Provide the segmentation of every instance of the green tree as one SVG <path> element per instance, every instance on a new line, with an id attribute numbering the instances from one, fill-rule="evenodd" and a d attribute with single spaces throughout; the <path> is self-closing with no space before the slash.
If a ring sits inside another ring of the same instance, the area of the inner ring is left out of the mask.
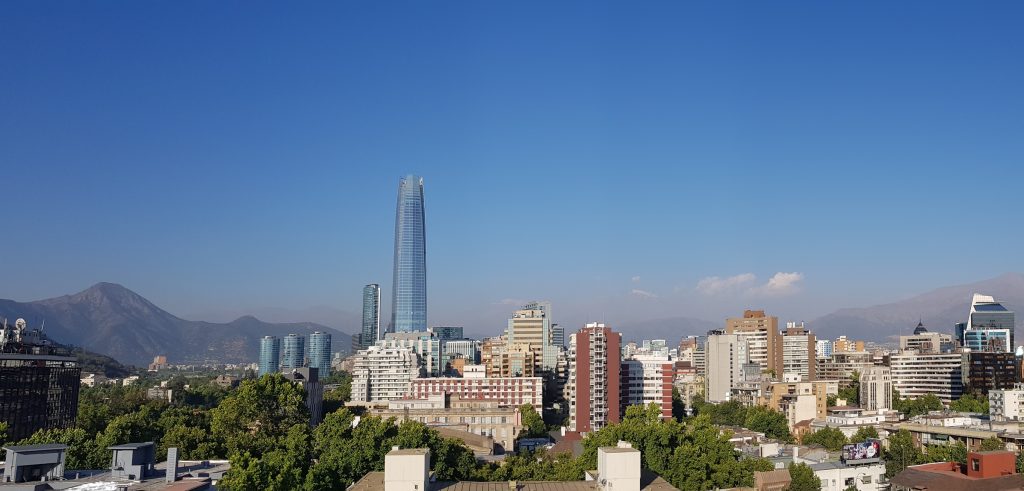
<path id="1" fill-rule="evenodd" d="M 781 440 L 787 442 L 793 441 L 792 435 L 790 434 L 786 417 L 781 412 L 762 406 L 755 406 L 748 409 L 743 426 L 751 430 L 763 433 L 770 438 Z"/>
<path id="2" fill-rule="evenodd" d="M 820 479 L 815 475 L 813 471 L 808 465 L 800 463 L 790 465 L 788 469 L 791 477 L 791 482 L 788 491 L 819 491 L 821 487 Z"/>
<path id="3" fill-rule="evenodd" d="M 544 437 L 547 433 L 547 428 L 541 416 L 531 404 L 524 404 L 519 407 L 519 411 L 522 418 L 522 422 L 525 431 L 520 436 L 529 438 L 538 437 Z"/>
<path id="4" fill-rule="evenodd" d="M 885 452 L 886 477 L 891 478 L 909 466 L 915 465 L 923 462 L 923 455 L 918 451 L 913 442 L 912 436 L 908 430 L 902 429 L 888 437 L 888 447 Z"/>
<path id="5" fill-rule="evenodd" d="M 1017 453 L 1016 460 L 1016 472 L 1019 474 L 1024 473 L 1024 451 Z"/>
<path id="6" fill-rule="evenodd" d="M 855 406 L 859 405 L 860 373 L 855 370 L 850 376 L 850 384 L 838 391 L 838 399 L 845 399 L 847 405 Z"/>
<path id="7" fill-rule="evenodd" d="M 229 458 L 247 453 L 253 458 L 259 459 L 263 454 L 278 447 L 293 426 L 300 424 L 308 424 L 309 414 L 304 401 L 305 395 L 302 390 L 279 374 L 267 374 L 258 379 L 244 381 L 237 390 L 223 400 L 212 412 L 211 430 L 214 437 L 224 442 Z"/>
<path id="8" fill-rule="evenodd" d="M 979 447 L 981 452 L 982 451 L 1006 450 L 1006 446 L 1004 442 L 996 436 L 991 437 L 987 438 L 981 442 Z"/>
<path id="9" fill-rule="evenodd" d="M 323 399 L 324 399 L 323 407 L 325 414 L 333 412 L 344 406 L 344 403 L 349 401 L 351 396 L 351 385 L 352 379 L 351 374 L 345 371 L 338 371 L 331 374 L 328 379 L 323 382 L 326 384 L 338 384 L 338 387 L 324 393 Z"/>
<path id="10" fill-rule="evenodd" d="M 102 461 L 95 461 L 94 457 L 98 454 L 95 440 L 88 435 L 84 429 L 78 428 L 56 428 L 52 429 L 43 429 L 39 430 L 29 437 L 18 442 L 17 445 L 48 444 L 57 443 L 67 445 L 68 449 L 65 458 L 65 469 L 70 470 L 102 469 L 109 465 L 109 454 Z"/>
<path id="11" fill-rule="evenodd" d="M 281 445 L 266 451 L 258 458 L 247 452 L 236 455 L 232 458 L 232 469 L 217 486 L 227 490 L 240 490 L 261 489 L 277 491 L 303 489 L 311 462 L 312 450 L 310 430 L 307 423 L 301 423 L 288 428 L 285 435 L 280 441 Z"/>
<path id="12" fill-rule="evenodd" d="M 936 444 L 928 445 L 922 461 L 935 462 L 957 462 L 962 464 L 966 464 L 967 447 L 962 443 L 958 442 L 940 445 Z"/>
<path id="13" fill-rule="evenodd" d="M 842 449 L 842 446 L 848 443 L 844 433 L 838 429 L 826 426 L 812 433 L 805 434 L 802 439 L 802 443 L 806 445 L 815 444 L 820 445 L 831 451 L 838 451 Z"/>
<path id="14" fill-rule="evenodd" d="M 680 391 L 677 387 L 673 386 L 672 391 L 672 414 L 674 419 L 681 421 L 686 417 L 686 407 L 685 403 L 682 399 Z"/>
<path id="15" fill-rule="evenodd" d="M 869 439 L 879 439 L 879 435 L 877 429 L 872 426 L 862 426 L 850 437 L 849 441 L 855 443 L 863 442 Z"/>
<path id="16" fill-rule="evenodd" d="M 717 425 L 713 424 L 707 410 L 683 424 L 673 419 L 662 420 L 658 406 L 635 406 L 627 409 L 626 415 L 621 423 L 610 425 L 586 437 L 579 469 L 592 469 L 596 464 L 597 447 L 614 446 L 619 439 L 629 442 L 641 453 L 643 466 L 659 474 L 674 486 L 682 490 L 697 490 L 734 487 L 752 483 L 751 466 L 756 466 L 757 462 L 741 463 L 738 454 L 729 442 L 730 433 L 721 431 Z"/>
<path id="17" fill-rule="evenodd" d="M 894 409 L 898 410 L 908 417 L 916 416 L 926 414 L 931 411 L 935 411 L 942 410 L 944 406 L 939 398 L 933 394 L 928 394 L 914 399 L 904 399 L 894 397 L 893 402 Z"/>
<path id="18" fill-rule="evenodd" d="M 987 414 L 989 411 L 989 402 L 987 398 L 982 396 L 977 396 L 970 394 L 964 394 L 963 396 L 950 404 L 949 408 L 954 411 L 962 412 L 979 413 Z"/>
<path id="19" fill-rule="evenodd" d="M 6 435 L 7 434 L 8 426 L 6 422 L 0 421 L 0 447 L 7 444 Z"/>

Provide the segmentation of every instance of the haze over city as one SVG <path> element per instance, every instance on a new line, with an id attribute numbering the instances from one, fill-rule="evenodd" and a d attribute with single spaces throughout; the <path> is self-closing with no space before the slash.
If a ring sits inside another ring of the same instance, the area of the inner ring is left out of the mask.
<path id="1" fill-rule="evenodd" d="M 956 4 L 794 5 L 668 5 L 622 8 L 589 4 L 347 4 L 273 11 L 223 4 L 81 3 L 54 10 L 40 3 L 0 4 L 0 50 L 7 69 L 0 81 L 0 185 L 4 188 L 1 297 L 25 301 L 73 293 L 101 280 L 123 284 L 179 316 L 216 321 L 274 307 L 302 312 L 317 306 L 357 313 L 363 284 L 381 283 L 386 313 L 390 308 L 395 198 L 399 178 L 410 173 L 424 176 L 430 325 L 465 325 L 470 333 L 493 333 L 503 328 L 510 311 L 529 300 L 551 300 L 557 322 L 573 327 L 594 319 L 615 325 L 676 315 L 717 321 L 751 308 L 763 308 L 785 320 L 809 320 L 837 309 L 882 303 L 941 287 L 1022 271 L 1019 193 L 1024 74 L 1019 4 L 1000 4 L 1001 15 Z M 356 324 L 333 326 L 353 333 Z"/>

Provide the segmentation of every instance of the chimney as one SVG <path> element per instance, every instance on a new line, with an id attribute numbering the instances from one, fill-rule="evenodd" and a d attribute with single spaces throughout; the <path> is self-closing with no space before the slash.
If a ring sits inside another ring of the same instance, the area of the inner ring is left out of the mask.
<path id="1" fill-rule="evenodd" d="M 599 447 L 598 452 L 598 480 L 602 491 L 640 491 L 641 471 L 641 463 L 640 452 L 632 447 L 627 442 L 619 441 L 616 447 Z"/>
<path id="2" fill-rule="evenodd" d="M 425 448 L 417 449 L 401 449 L 393 448 L 385 457 L 384 482 L 384 491 L 428 491 L 430 468 L 430 450 Z"/>

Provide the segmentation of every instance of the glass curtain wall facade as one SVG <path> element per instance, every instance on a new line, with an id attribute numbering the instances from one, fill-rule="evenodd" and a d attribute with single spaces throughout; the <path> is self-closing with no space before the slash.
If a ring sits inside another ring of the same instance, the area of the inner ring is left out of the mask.
<path id="1" fill-rule="evenodd" d="M 364 287 L 363 293 L 361 344 L 362 347 L 373 345 L 376 341 L 382 339 L 384 334 L 380 330 L 380 288 L 378 284 L 369 284 Z"/>
<path id="2" fill-rule="evenodd" d="M 311 368 L 317 368 L 322 377 L 328 376 L 331 366 L 331 350 L 332 338 L 330 333 L 315 332 L 309 336 L 309 361 L 308 366 Z"/>
<path id="3" fill-rule="evenodd" d="M 280 356 L 281 348 L 280 339 L 274 336 L 264 336 L 261 340 L 260 349 L 259 368 L 258 375 L 262 376 L 269 373 L 277 372 L 280 364 Z"/>
<path id="4" fill-rule="evenodd" d="M 282 370 L 289 370 L 303 367 L 305 364 L 305 337 L 295 334 L 290 334 L 284 338 L 282 349 L 282 361 L 281 366 Z"/>
<path id="5" fill-rule="evenodd" d="M 400 180 L 396 214 L 392 311 L 391 324 L 395 332 L 425 331 L 427 327 L 427 307 L 423 178 L 409 174 Z"/>

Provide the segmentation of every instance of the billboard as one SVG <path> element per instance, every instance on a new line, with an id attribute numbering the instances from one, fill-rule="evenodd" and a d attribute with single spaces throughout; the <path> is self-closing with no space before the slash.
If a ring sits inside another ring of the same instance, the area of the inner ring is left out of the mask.
<path id="1" fill-rule="evenodd" d="M 880 441 L 876 440 L 866 440 L 868 441 L 852 444 L 844 445 L 842 449 L 842 459 L 848 464 L 871 463 L 880 461 L 881 453 Z"/>

